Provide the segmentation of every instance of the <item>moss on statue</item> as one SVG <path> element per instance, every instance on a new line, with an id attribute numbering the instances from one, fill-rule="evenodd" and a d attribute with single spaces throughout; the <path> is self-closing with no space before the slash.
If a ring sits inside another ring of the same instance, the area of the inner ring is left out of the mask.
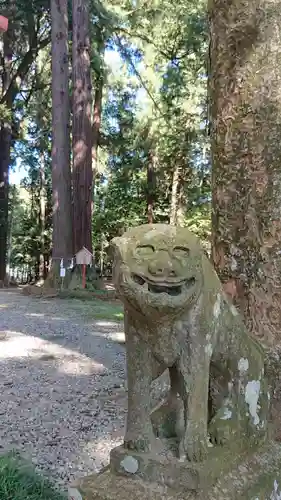
<path id="1" fill-rule="evenodd" d="M 231 446 L 231 442 L 241 441 L 248 446 L 262 441 L 267 435 L 269 403 L 268 383 L 264 372 L 265 354 L 262 346 L 249 335 L 239 314 L 224 293 L 218 277 L 195 236 L 185 228 L 158 224 L 140 226 L 129 230 L 121 237 L 113 240 L 114 252 L 114 263 L 113 276 L 117 291 L 125 307 L 125 328 L 128 372 L 128 410 L 127 427 L 124 444 L 127 449 L 148 452 L 156 448 L 155 423 L 151 423 L 150 390 L 151 382 L 168 368 L 170 374 L 171 388 L 167 403 L 174 418 L 166 419 L 171 437 L 178 434 L 179 442 L 178 457 L 199 463 L 207 457 L 210 443 L 215 446 Z M 182 399 L 183 410 L 179 409 L 178 396 Z M 163 433 L 163 423 L 158 435 Z"/>

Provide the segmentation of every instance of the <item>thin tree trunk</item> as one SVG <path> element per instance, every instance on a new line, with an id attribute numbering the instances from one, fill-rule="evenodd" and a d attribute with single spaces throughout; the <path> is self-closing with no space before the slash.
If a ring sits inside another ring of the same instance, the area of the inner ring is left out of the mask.
<path id="1" fill-rule="evenodd" d="M 40 209 L 39 213 L 40 221 L 40 247 L 39 270 L 39 279 L 45 280 L 47 275 L 47 270 L 45 257 L 46 251 L 46 240 L 45 236 L 46 222 L 46 199 L 45 176 L 45 162 L 44 153 L 42 152 L 41 154 L 39 176 L 40 174 Z"/>
<path id="2" fill-rule="evenodd" d="M 93 174 L 92 185 L 92 215 L 95 207 L 95 198 L 94 200 L 95 192 L 95 183 L 96 177 L 98 170 L 98 152 L 100 131 L 102 110 L 102 99 L 104 80 L 103 74 L 103 70 L 101 68 L 98 78 L 96 78 L 96 84 L 94 100 L 93 113 L 92 138 L 92 170 Z M 92 252 L 94 256 L 95 250 L 92 246 Z"/>
<path id="3" fill-rule="evenodd" d="M 223 0 L 211 0 L 210 6 L 211 45 L 210 50 L 210 80 L 212 152 L 213 226 L 212 259 L 226 290 L 244 314 L 248 329 L 270 344 L 281 341 L 281 203 L 281 171 L 280 167 L 281 149 L 280 131 L 281 113 L 281 0 L 234 0 L 227 2 Z"/>
<path id="4" fill-rule="evenodd" d="M 172 183 L 171 201 L 170 212 L 170 225 L 177 225 L 177 221 L 178 201 L 178 194 L 180 177 L 181 169 L 177 164 L 174 168 L 173 172 Z"/>
<path id="5" fill-rule="evenodd" d="M 102 104 L 102 99 L 104 80 L 102 74 L 96 81 L 96 86 L 94 99 L 93 114 L 92 138 L 92 158 L 93 180 L 93 185 L 94 187 L 95 174 L 96 176 L 98 161 L 98 151 L 100 128 L 101 124 Z"/>
<path id="6" fill-rule="evenodd" d="M 11 272 L 11 258 L 12 246 L 13 228 L 14 210 L 15 206 L 16 192 L 16 187 L 14 186 L 9 186 L 9 196 L 8 205 L 10 205 L 10 207 L 8 207 L 8 226 L 7 247 L 7 256 L 6 271 L 7 269 L 6 278 L 8 282 L 9 282 L 12 275 Z"/>
<path id="7" fill-rule="evenodd" d="M 178 200 L 177 215 L 177 225 L 183 227 L 184 227 L 185 218 L 187 209 L 187 200 L 186 195 L 184 191 L 184 181 L 181 177 L 179 180 Z"/>
<path id="8" fill-rule="evenodd" d="M 91 80 L 90 55 L 89 22 L 90 17 L 89 8 L 89 0 L 73 0 L 72 4 L 73 26 L 72 61 L 73 97 L 73 115 L 72 124 L 73 130 L 72 138 L 73 158 L 73 196 L 74 218 L 74 239 L 75 253 L 85 246 L 92 254 L 92 191 L 93 183 L 92 160 L 92 129 L 91 118 L 92 98 L 91 93 L 92 89 Z"/>
<path id="9" fill-rule="evenodd" d="M 71 180 L 70 157 L 69 120 L 69 75 L 68 52 L 68 11 L 67 0 L 51 0 L 52 29 L 52 183 L 53 217 L 52 256 L 52 268 L 59 268 L 60 259 L 69 260 L 73 255 L 72 211 L 71 198 Z"/>
<path id="10" fill-rule="evenodd" d="M 155 151 L 150 151 L 149 156 L 149 160 L 147 166 L 147 215 L 148 223 L 151 224 L 154 222 L 154 209 L 156 193 L 156 171 L 158 160 L 157 155 Z"/>

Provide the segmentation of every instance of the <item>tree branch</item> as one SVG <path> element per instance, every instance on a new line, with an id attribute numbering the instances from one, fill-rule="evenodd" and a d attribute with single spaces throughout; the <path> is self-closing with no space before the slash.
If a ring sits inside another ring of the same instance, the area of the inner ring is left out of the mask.
<path id="1" fill-rule="evenodd" d="M 122 45 L 119 35 L 116 34 L 117 42 L 117 44 L 120 50 L 121 54 L 123 54 L 131 66 L 139 80 L 145 90 L 153 103 L 155 107 L 159 112 L 160 116 L 164 116 L 161 110 L 149 89 L 138 70 L 137 69 L 132 59 Z"/>
<path id="2" fill-rule="evenodd" d="M 159 53 L 160 54 L 169 60 L 170 59 L 170 55 L 169 53 L 164 51 L 157 46 L 154 42 L 153 40 L 152 40 L 147 36 L 143 34 L 139 33 L 132 33 L 128 30 L 119 26 L 118 25 L 118 29 L 120 32 L 125 34 L 132 38 L 138 38 L 143 41 L 155 47 Z"/>
<path id="3" fill-rule="evenodd" d="M 50 41 L 50 36 L 36 43 L 36 46 L 31 47 L 28 51 L 24 56 L 16 72 L 13 76 L 11 80 L 10 84 L 7 90 L 2 97 L 0 101 L 1 104 L 6 104 L 10 109 L 19 91 L 22 82 L 26 76 L 39 51 L 44 48 L 48 45 Z"/>

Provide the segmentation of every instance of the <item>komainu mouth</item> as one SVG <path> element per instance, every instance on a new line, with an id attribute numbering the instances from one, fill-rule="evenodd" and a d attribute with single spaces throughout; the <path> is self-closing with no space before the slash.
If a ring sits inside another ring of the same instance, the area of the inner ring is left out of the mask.
<path id="1" fill-rule="evenodd" d="M 141 276 L 137 274 L 133 273 L 132 276 L 133 281 L 139 285 L 145 290 L 149 292 L 157 294 L 166 293 L 171 296 L 177 296 L 184 293 L 185 289 L 193 287 L 195 284 L 195 278 L 191 278 L 186 280 L 172 280 L 174 281 L 168 280 L 167 281 L 161 280 L 152 280 L 144 276 Z"/>

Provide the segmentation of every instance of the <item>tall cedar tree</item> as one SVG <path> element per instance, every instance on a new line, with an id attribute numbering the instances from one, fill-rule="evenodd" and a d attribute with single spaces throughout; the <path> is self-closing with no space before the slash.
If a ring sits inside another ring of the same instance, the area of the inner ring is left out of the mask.
<path id="1" fill-rule="evenodd" d="M 90 54 L 89 19 L 90 19 L 89 0 L 73 0 L 72 4 L 73 12 L 73 41 L 72 64 L 73 92 L 73 112 L 72 127 L 73 135 L 72 139 L 73 143 L 73 196 L 74 218 L 74 248 L 77 253 L 84 245 L 92 254 L 92 186 L 93 182 L 92 161 L 92 130 L 91 119 L 92 97 Z"/>
<path id="2" fill-rule="evenodd" d="M 281 0 L 233 0 L 229 2 L 222 0 L 211 0 L 210 5 L 211 44 L 210 49 L 210 90 L 212 135 L 213 237 L 212 258 L 226 291 L 234 300 L 244 314 L 249 330 L 270 344 L 281 340 L 281 261 L 280 257 L 281 241 L 281 171 L 280 167 L 281 149 L 280 132 L 281 110 Z"/>
<path id="3" fill-rule="evenodd" d="M 2 119 L 0 126 L 0 282 L 5 280 L 6 274 L 7 255 L 8 231 L 8 189 L 9 185 L 8 180 L 10 160 L 11 138 L 11 125 L 8 119 Z M 3 35 L 3 51 L 1 55 L 2 63 L 2 90 L 1 94 L 2 96 L 6 95 L 11 83 L 11 73 L 12 53 L 10 33 L 10 30 Z M 12 106 L 12 105 L 11 98 L 5 103 L 9 110 Z"/>
<path id="4" fill-rule="evenodd" d="M 68 4 L 67 0 L 52 0 L 51 5 L 52 27 L 52 185 L 53 207 L 53 234 L 52 251 L 53 267 L 56 266 L 61 258 L 70 259 L 73 254 L 71 188 L 70 149 L 69 126 L 70 107 L 69 102 L 69 71 L 68 48 Z"/>

